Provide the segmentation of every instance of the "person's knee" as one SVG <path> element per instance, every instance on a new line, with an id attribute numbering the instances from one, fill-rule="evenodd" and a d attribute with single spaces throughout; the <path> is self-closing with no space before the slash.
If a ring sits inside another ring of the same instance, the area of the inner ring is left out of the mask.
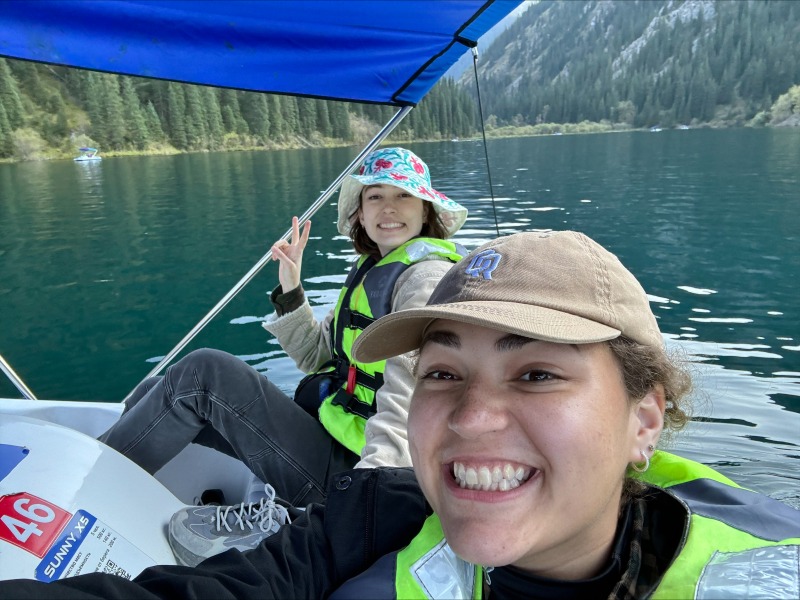
<path id="1" fill-rule="evenodd" d="M 209 348 L 202 348 L 193 351 L 188 354 L 176 364 L 195 369 L 214 368 L 229 363 L 241 362 L 238 358 L 228 353 L 221 350 Z"/>
<path id="2" fill-rule="evenodd" d="M 123 414 L 131 409 L 161 380 L 161 376 L 154 376 L 148 378 L 143 381 L 130 393 L 128 397 L 123 400 L 124 409 L 123 410 Z"/>
<path id="3" fill-rule="evenodd" d="M 218 397 L 224 398 L 227 403 L 249 403 L 255 395 L 263 395 L 265 386 L 270 386 L 265 377 L 244 361 L 229 353 L 211 348 L 201 348 L 190 353 L 171 368 L 170 379 L 176 389 L 180 387 L 185 390 L 188 385 L 199 391 L 211 392 Z"/>

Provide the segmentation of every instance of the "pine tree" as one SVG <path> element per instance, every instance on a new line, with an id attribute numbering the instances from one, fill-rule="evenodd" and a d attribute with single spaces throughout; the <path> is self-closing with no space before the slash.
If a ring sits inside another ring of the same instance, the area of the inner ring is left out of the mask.
<path id="1" fill-rule="evenodd" d="M 236 120 L 237 116 L 234 110 L 234 104 L 238 111 L 238 101 L 235 96 L 235 90 L 223 89 L 220 92 L 220 105 L 223 127 L 225 132 L 236 132 Z"/>
<path id="2" fill-rule="evenodd" d="M 316 100 L 317 106 L 317 119 L 316 128 L 319 132 L 321 136 L 327 138 L 332 136 L 332 129 L 330 120 L 328 102 L 327 100 Z M 355 107 L 360 107 L 361 105 L 356 104 Z"/>
<path id="3" fill-rule="evenodd" d="M 207 121 L 207 128 L 209 140 L 209 148 L 215 150 L 221 147 L 224 135 L 223 122 L 219 103 L 217 99 L 217 89 L 210 87 L 204 86 L 200 89 L 201 93 L 204 111 Z"/>
<path id="4" fill-rule="evenodd" d="M 172 144 L 179 149 L 188 149 L 187 135 L 184 118 L 185 110 L 185 101 L 183 87 L 176 83 L 170 82 L 168 86 L 168 136 Z"/>
<path id="5" fill-rule="evenodd" d="M 272 94 L 267 96 L 269 114 L 273 116 L 270 122 L 270 137 L 275 140 L 281 140 L 285 134 L 286 128 L 286 124 L 283 109 L 282 96 Z"/>
<path id="6" fill-rule="evenodd" d="M 331 105 L 330 115 L 332 128 L 332 133 L 333 137 L 343 140 L 351 140 L 351 135 L 349 113 L 344 103 L 336 102 Z"/>
<path id="7" fill-rule="evenodd" d="M 300 132 L 299 115 L 297 102 L 297 98 L 293 96 L 283 96 L 282 99 L 285 133 L 286 136 L 294 136 Z"/>
<path id="8" fill-rule="evenodd" d="M 5 109 L 2 103 L 0 103 L 0 158 L 6 158 L 13 155 L 13 146 L 12 129 Z"/>
<path id="9" fill-rule="evenodd" d="M 241 98 L 242 115 L 248 124 L 249 130 L 257 139 L 259 144 L 265 144 L 269 141 L 270 123 L 270 116 L 267 98 L 266 94 L 251 92 L 245 92 Z"/>
<path id="10" fill-rule="evenodd" d="M 102 137 L 107 128 L 107 114 L 103 102 L 104 98 L 102 90 L 101 74 L 93 72 L 88 72 L 84 84 L 86 103 L 86 110 L 91 124 L 90 131 L 92 137 L 102 143 L 104 141 Z"/>
<path id="11" fill-rule="evenodd" d="M 152 102 L 148 100 L 145 112 L 145 117 L 148 133 L 148 139 L 152 142 L 161 142 L 165 141 L 165 135 L 161 123 L 161 121 Z"/>
<path id="12" fill-rule="evenodd" d="M 124 118 L 126 126 L 126 135 L 125 137 L 127 145 L 134 147 L 141 150 L 147 147 L 150 141 L 148 129 L 145 116 L 135 91 L 132 79 L 129 77 L 121 77 L 121 92 Z"/>
<path id="13" fill-rule="evenodd" d="M 316 100 L 308 98 L 298 98 L 299 131 L 302 136 L 307 139 L 312 138 L 316 131 L 317 123 Z"/>
<path id="14" fill-rule="evenodd" d="M 17 83 L 5 59 L 0 57 L 0 102 L 4 107 L 9 125 L 12 130 L 23 125 L 24 119 L 24 112 Z"/>
<path id="15" fill-rule="evenodd" d="M 122 149 L 125 145 L 125 136 L 126 126 L 123 105 L 119 83 L 120 77 L 115 75 L 100 74 L 101 102 L 106 114 L 105 125 L 101 138 L 111 149 Z"/>
<path id="16" fill-rule="evenodd" d="M 207 134 L 206 118 L 199 90 L 199 86 L 193 85 L 185 85 L 184 89 L 186 101 L 186 113 L 185 124 L 187 144 L 190 149 L 203 149 L 207 148 L 208 133 Z"/>

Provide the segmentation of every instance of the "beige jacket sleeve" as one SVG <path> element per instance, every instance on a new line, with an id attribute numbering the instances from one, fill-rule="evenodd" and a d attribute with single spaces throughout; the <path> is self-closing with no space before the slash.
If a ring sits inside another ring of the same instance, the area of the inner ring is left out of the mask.
<path id="1" fill-rule="evenodd" d="M 407 354 L 387 360 L 384 372 L 384 383 L 376 394 L 377 413 L 367 420 L 365 431 L 366 444 L 361 453 L 361 460 L 356 464 L 356 468 L 368 468 L 384 466 L 411 467 L 411 460 L 408 446 L 407 429 L 408 410 L 415 381 L 412 371 L 413 362 Z M 436 257 L 414 264 L 402 274 L 396 283 L 392 303 L 392 311 L 424 306 L 436 285 L 453 263 Z"/>
<path id="2" fill-rule="evenodd" d="M 377 413 L 367 420 L 365 431 L 366 443 L 356 467 L 365 468 L 384 466 L 411 467 L 407 435 L 407 418 L 411 395 L 414 387 L 413 362 L 407 355 L 387 359 L 384 374 L 384 383 L 376 394 Z M 283 349 L 295 362 L 299 369 L 306 373 L 311 373 L 331 358 L 329 339 L 333 310 L 320 322 L 316 320 L 307 300 L 301 307 L 280 317 L 274 314 L 269 315 L 263 325 L 266 330 L 275 336 Z M 392 312 L 425 305 L 437 283 L 453 263 L 432 255 L 428 260 L 424 260 L 409 267 L 396 282 L 392 302 Z"/>
<path id="3" fill-rule="evenodd" d="M 333 309 L 321 322 L 317 321 L 307 300 L 297 309 L 278 317 L 276 313 L 270 314 L 262 325 L 267 331 L 274 335 L 283 349 L 294 361 L 299 369 L 305 373 L 310 373 L 316 370 L 331 358 L 329 334 L 331 322 L 333 318 Z"/>

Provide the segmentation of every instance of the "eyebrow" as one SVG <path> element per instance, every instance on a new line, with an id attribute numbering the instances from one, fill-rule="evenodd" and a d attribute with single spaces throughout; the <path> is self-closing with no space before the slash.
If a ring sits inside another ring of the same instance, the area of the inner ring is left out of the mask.
<path id="1" fill-rule="evenodd" d="M 509 334 L 499 339 L 495 342 L 495 346 L 498 351 L 512 351 L 521 348 L 530 343 L 538 341 L 534 339 L 515 334 Z"/>
<path id="2" fill-rule="evenodd" d="M 428 343 L 435 343 L 444 346 L 456 349 L 460 349 L 461 345 L 460 338 L 456 335 L 450 332 L 444 331 L 434 331 L 432 332 L 427 332 L 424 336 L 419 348 L 420 352 Z"/>
<path id="3" fill-rule="evenodd" d="M 457 349 L 461 349 L 461 341 L 459 336 L 451 332 L 439 330 L 427 333 L 424 338 L 420 346 L 420 351 L 428 343 L 435 343 L 450 348 Z M 519 349 L 530 343 L 536 342 L 537 340 L 519 335 L 515 334 L 508 334 L 495 341 L 495 347 L 498 351 L 505 352 Z"/>

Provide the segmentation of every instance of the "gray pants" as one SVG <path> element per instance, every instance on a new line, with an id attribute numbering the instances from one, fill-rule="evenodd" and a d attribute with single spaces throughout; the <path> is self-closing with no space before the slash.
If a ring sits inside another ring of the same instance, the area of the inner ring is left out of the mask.
<path id="1" fill-rule="evenodd" d="M 193 441 L 226 453 L 241 460 L 261 480 L 272 485 L 280 497 L 296 506 L 324 501 L 327 479 L 340 471 L 353 468 L 359 457 L 333 439 L 319 421 L 307 413 L 263 375 L 238 358 L 219 350 L 201 349 L 191 353 L 167 369 L 164 376 L 151 378 L 141 383 L 126 401 L 126 407 L 120 419 L 98 439 L 136 462 L 149 473 L 154 473 Z"/>

